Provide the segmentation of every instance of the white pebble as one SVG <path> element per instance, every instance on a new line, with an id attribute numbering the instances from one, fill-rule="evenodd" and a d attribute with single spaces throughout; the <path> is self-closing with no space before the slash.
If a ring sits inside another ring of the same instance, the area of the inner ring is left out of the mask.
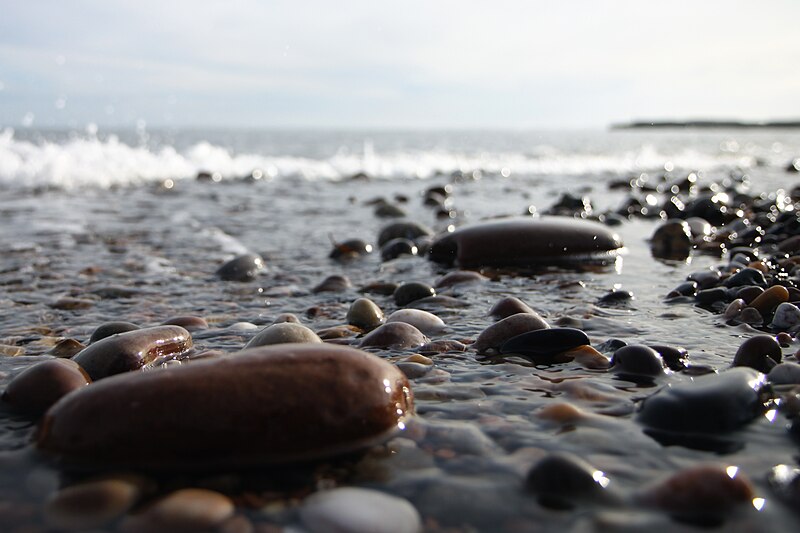
<path id="1" fill-rule="evenodd" d="M 800 308 L 791 303 L 785 302 L 779 304 L 775 311 L 772 323 L 772 326 L 779 329 L 789 329 L 800 324 Z"/>
<path id="2" fill-rule="evenodd" d="M 445 323 L 437 316 L 427 311 L 416 309 L 402 309 L 394 312 L 386 319 L 386 323 L 395 322 L 402 322 L 412 325 L 425 334 L 431 334 L 436 333 L 442 330 L 446 327 Z"/>
<path id="3" fill-rule="evenodd" d="M 306 499 L 300 511 L 300 517 L 303 524 L 311 533 L 415 533 L 421 530 L 421 519 L 416 509 L 406 500 L 375 490 L 346 487 L 316 493 Z"/>

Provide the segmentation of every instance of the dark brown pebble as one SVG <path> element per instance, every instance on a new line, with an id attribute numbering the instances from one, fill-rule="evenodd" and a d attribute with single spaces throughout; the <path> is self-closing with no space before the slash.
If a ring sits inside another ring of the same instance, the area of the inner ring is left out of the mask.
<path id="1" fill-rule="evenodd" d="M 322 344 L 287 344 L 250 349 L 221 359 L 202 360 L 153 372 L 112 376 L 65 398 L 48 411 L 38 433 L 37 448 L 72 464 L 111 465 L 162 469 L 228 468 L 315 460 L 352 452 L 381 442 L 401 430 L 414 405 L 408 381 L 396 367 L 374 355 L 352 348 Z"/>
<path id="2" fill-rule="evenodd" d="M 534 310 L 518 298 L 516 297 L 504 297 L 495 303 L 489 311 L 489 315 L 498 320 L 506 318 L 515 314 L 523 313 L 532 314 L 537 314 Z"/>
<path id="3" fill-rule="evenodd" d="M 180 326 L 189 331 L 194 331 L 208 329 L 209 325 L 207 321 L 204 318 L 196 316 L 175 316 L 177 317 L 172 317 L 162 322 L 162 325 L 175 325 Z"/>
<path id="4" fill-rule="evenodd" d="M 140 329 L 138 325 L 128 322 L 117 321 L 115 322 L 110 322 L 102 324 L 95 329 L 88 343 L 91 344 L 112 335 Z"/>
<path id="5" fill-rule="evenodd" d="M 679 220 L 669 220 L 658 227 L 650 240 L 651 254 L 656 258 L 682 261 L 690 256 L 692 248 L 692 238 L 690 226 L 685 221 Z"/>
<path id="6" fill-rule="evenodd" d="M 738 288 L 734 291 L 732 295 L 733 299 L 742 299 L 748 306 L 757 298 L 764 293 L 764 289 L 760 287 L 753 285 L 749 285 Z"/>
<path id="7" fill-rule="evenodd" d="M 51 303 L 50 307 L 61 310 L 83 310 L 91 308 L 95 303 L 91 300 L 69 297 L 63 297 Z"/>
<path id="8" fill-rule="evenodd" d="M 439 237 L 431 246 L 429 258 L 438 263 L 463 267 L 496 266 L 532 267 L 537 265 L 566 264 L 576 261 L 592 261 L 605 262 L 611 259 L 622 244 L 618 236 L 601 224 L 565 217 L 543 217 L 538 219 L 518 218 L 489 222 L 463 227 Z"/>
<path id="9" fill-rule="evenodd" d="M 380 232 L 378 238 L 378 246 L 381 247 L 389 241 L 395 238 L 404 238 L 415 242 L 421 237 L 432 235 L 433 233 L 429 228 L 414 222 L 404 221 L 390 224 L 384 227 Z"/>
<path id="10" fill-rule="evenodd" d="M 437 280 L 434 287 L 438 289 L 468 283 L 479 283 L 487 281 L 490 279 L 477 272 L 471 271 L 465 271 L 459 270 L 457 271 L 449 272 Z"/>
<path id="11" fill-rule="evenodd" d="M 747 285 L 754 285 L 762 287 L 766 287 L 767 285 L 763 272 L 754 268 L 747 267 L 742 269 L 725 280 L 723 283 L 726 287 L 737 287 Z"/>
<path id="12" fill-rule="evenodd" d="M 492 324 L 481 332 L 473 346 L 479 353 L 484 353 L 490 350 L 498 350 L 509 340 L 523 333 L 550 328 L 548 324 L 541 316 L 534 312 L 514 314 Z"/>
<path id="13" fill-rule="evenodd" d="M 69 359 L 50 359 L 29 367 L 15 377 L 8 385 L 2 396 L 3 401 L 20 411 L 26 412 L 34 415 L 41 415 L 52 405 L 66 394 L 89 384 L 91 380 L 88 374 L 75 362 Z"/>
<path id="14" fill-rule="evenodd" d="M 776 365 L 781 362 L 782 356 L 782 350 L 779 343 L 772 336 L 764 335 L 758 335 L 748 339 L 741 344 L 734 357 L 733 362 L 733 366 L 744 366 L 752 368 L 766 374 Z"/>
<path id="15" fill-rule="evenodd" d="M 315 293 L 328 292 L 342 292 L 352 287 L 350 280 L 346 276 L 340 275 L 331 275 L 326 278 L 311 290 Z"/>
<path id="16" fill-rule="evenodd" d="M 395 302 L 398 306 L 405 306 L 415 301 L 426 297 L 435 296 L 436 293 L 434 288 L 422 282 L 407 282 L 409 283 L 404 283 L 397 287 L 393 294 Z"/>
<path id="17" fill-rule="evenodd" d="M 436 340 L 424 344 L 417 349 L 418 353 L 425 355 L 431 355 L 448 352 L 462 352 L 466 351 L 467 347 L 465 344 L 455 340 Z"/>
<path id="18" fill-rule="evenodd" d="M 360 239 L 351 239 L 340 242 L 334 243 L 333 249 L 328 256 L 332 259 L 343 261 L 354 259 L 370 254 L 373 249 L 372 245 Z"/>
<path id="19" fill-rule="evenodd" d="M 608 488 L 610 481 L 605 474 L 573 454 L 564 452 L 557 452 L 549 454 L 534 464 L 527 475 L 525 484 L 527 491 L 536 495 L 539 503 L 546 507 L 557 509 L 570 509 L 583 502 L 602 502 L 614 499 Z"/>
<path id="20" fill-rule="evenodd" d="M 681 347 L 676 347 L 665 345 L 658 345 L 654 344 L 648 346 L 657 352 L 670 370 L 677 371 L 683 370 L 686 366 L 689 355 L 686 349 Z"/>
<path id="21" fill-rule="evenodd" d="M 139 369 L 159 357 L 172 355 L 178 356 L 187 352 L 193 345 L 190 333 L 180 326 L 157 326 L 113 335 L 91 344 L 73 358 L 89 375 L 95 381 L 117 374 Z"/>
<path id="22" fill-rule="evenodd" d="M 416 256 L 418 253 L 418 248 L 414 242 L 403 238 L 396 238 L 389 241 L 382 246 L 380 250 L 382 261 L 389 261 L 402 256 Z"/>
<path id="23" fill-rule="evenodd" d="M 641 378 L 651 378 L 664 375 L 665 365 L 661 356 L 655 349 L 642 345 L 629 345 L 620 348 L 615 351 L 611 359 L 611 365 L 613 370 L 624 377 L 630 376 L 635 380 Z"/>

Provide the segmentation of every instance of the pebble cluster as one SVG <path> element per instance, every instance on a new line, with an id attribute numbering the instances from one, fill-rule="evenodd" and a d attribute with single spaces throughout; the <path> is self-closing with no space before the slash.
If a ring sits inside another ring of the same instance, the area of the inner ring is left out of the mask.
<path id="1" fill-rule="evenodd" d="M 35 513 L 8 518 L 18 530 L 221 531 L 391 532 L 497 530 L 526 531 L 543 520 L 577 530 L 630 531 L 645 527 L 728 527 L 739 518 L 752 525 L 767 499 L 795 511 L 800 498 L 800 468 L 776 463 L 756 481 L 725 460 L 752 445 L 754 427 L 780 417 L 787 427 L 774 431 L 789 444 L 800 435 L 800 365 L 793 348 L 800 326 L 800 222 L 796 191 L 752 198 L 737 189 L 706 191 L 691 177 L 650 192 L 663 196 L 662 202 L 637 202 L 644 185 L 635 179 L 622 209 L 597 216 L 588 199 L 560 198 L 544 217 L 503 217 L 436 232 L 407 218 L 399 200 L 370 202 L 376 217 L 395 220 L 382 225 L 374 245 L 357 237 L 336 241 L 320 256 L 336 268 L 307 286 L 270 263 L 269 254 L 243 253 L 207 269 L 205 281 L 234 296 L 252 292 L 289 301 L 298 295 L 314 303 L 297 309 L 288 304 L 265 320 L 231 314 L 223 321 L 199 312 L 143 322 L 130 315 L 96 323 L 84 338 L 60 337 L 35 363 L 6 377 L 2 409 L 35 425 L 28 457 L 8 461 L 41 466 L 25 479 L 37 502 Z M 665 306 L 714 312 L 725 327 L 746 332 L 722 364 L 711 365 L 680 346 L 635 339 L 637 331 L 617 320 L 636 297 L 618 286 L 598 297 L 595 304 L 557 315 L 498 288 L 533 281 L 541 270 L 558 267 L 554 286 L 566 293 L 585 283 L 571 273 L 611 268 L 626 249 L 614 226 L 636 217 L 652 217 L 656 205 L 661 218 L 648 244 L 656 261 L 681 263 L 694 254 L 725 253 L 727 263 L 693 273 L 665 296 Z M 421 202 L 440 220 L 456 220 L 451 185 L 426 189 Z M 95 300 L 68 295 L 51 303 L 53 309 L 76 314 L 91 309 Z M 351 278 L 362 263 L 379 259 L 382 280 Z M 119 287 L 94 296 L 111 299 L 139 297 Z M 468 308 L 471 323 L 458 323 Z M 0 517 L 14 515 L 0 506 Z"/>

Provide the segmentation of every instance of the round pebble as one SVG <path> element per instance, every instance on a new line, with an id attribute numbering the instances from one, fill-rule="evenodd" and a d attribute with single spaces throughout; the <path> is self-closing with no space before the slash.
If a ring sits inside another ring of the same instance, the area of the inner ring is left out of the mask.
<path id="1" fill-rule="evenodd" d="M 446 326 L 442 319 L 431 313 L 423 310 L 415 309 L 402 309 L 394 312 L 386 319 L 386 323 L 399 322 L 403 322 L 414 326 L 424 334 L 428 335 L 437 333 L 442 331 Z"/>
<path id="2" fill-rule="evenodd" d="M 423 528 L 420 516 L 416 509 L 406 500 L 374 490 L 354 487 L 344 487 L 327 491 L 317 492 L 305 500 L 300 510 L 300 518 L 303 525 L 312 533 L 417 533 Z"/>
<path id="3" fill-rule="evenodd" d="M 95 329 L 88 343 L 91 344 L 112 335 L 140 329 L 138 325 L 128 322 L 122 322 L 119 321 L 115 322 L 110 322 L 102 324 Z"/>
<path id="4" fill-rule="evenodd" d="M 487 327 L 478 337 L 473 345 L 478 353 L 485 353 L 490 350 L 498 350 L 509 340 L 523 333 L 550 328 L 548 324 L 540 315 L 532 311 L 531 313 L 523 313 L 513 314 Z"/>
<path id="5" fill-rule="evenodd" d="M 68 393 L 86 386 L 91 382 L 89 375 L 75 362 L 69 359 L 50 359 L 29 367 L 15 377 L 7 386 L 2 396 L 3 401 L 18 410 L 36 415 L 41 415 L 62 397 Z"/>
<path id="6" fill-rule="evenodd" d="M 398 286 L 394 292 L 393 296 L 396 304 L 402 307 L 407 305 L 415 301 L 426 297 L 435 296 L 436 293 L 434 288 L 424 283 L 418 282 L 408 282 Z"/>
<path id="7" fill-rule="evenodd" d="M 610 479 L 601 471 L 595 468 L 585 461 L 572 454 L 564 452 L 556 452 L 546 456 L 536 463 L 528 472 L 525 483 L 527 491 L 536 495 L 539 502 L 544 506 L 556 509 L 569 509 L 583 501 L 608 501 L 610 497 L 608 490 Z"/>
<path id="8" fill-rule="evenodd" d="M 362 338 L 359 346 L 363 348 L 368 347 L 395 349 L 403 349 L 416 348 L 423 345 L 428 342 L 428 338 L 414 326 L 403 322 L 393 322 L 381 325 Z"/>
<path id="9" fill-rule="evenodd" d="M 233 515 L 235 508 L 233 502 L 226 496 L 218 492 L 205 489 L 188 488 L 175 491 L 159 499 L 144 510 L 142 514 L 136 517 L 136 521 L 140 524 L 156 530 L 183 531 L 203 531 L 217 527 Z"/>
<path id="10" fill-rule="evenodd" d="M 499 352 L 505 354 L 517 354 L 525 356 L 540 364 L 545 364 L 572 361 L 572 357 L 564 357 L 564 353 L 582 346 L 590 345 L 590 341 L 587 335 L 582 330 L 571 328 L 551 328 L 532 331 L 515 336 L 503 344 Z"/>
<path id="11" fill-rule="evenodd" d="M 776 285 L 767 289 L 757 297 L 749 305 L 757 310 L 764 317 L 780 304 L 789 300 L 789 293 L 787 289 L 780 285 Z"/>
<path id="12" fill-rule="evenodd" d="M 493 305 L 488 314 L 498 320 L 503 319 L 515 314 L 524 313 L 538 315 L 535 311 L 517 297 L 504 297 Z"/>
<path id="13" fill-rule="evenodd" d="M 221 280 L 226 281 L 248 282 L 257 278 L 260 273 L 265 267 L 263 259 L 259 256 L 255 254 L 243 254 L 221 265 L 215 273 Z"/>
<path id="14" fill-rule="evenodd" d="M 106 479 L 78 484 L 59 490 L 45 504 L 43 514 L 46 523 L 51 527 L 70 531 L 100 528 L 108 525 L 122 516 L 136 503 L 140 496 L 141 491 L 139 485 L 129 480 L 123 479 Z"/>
<path id="15" fill-rule="evenodd" d="M 767 335 L 758 335 L 748 339 L 742 343 L 734 356 L 733 362 L 733 366 L 744 366 L 752 368 L 766 374 L 777 364 L 781 362 L 782 356 L 782 349 L 776 339 Z"/>
<path id="16" fill-rule="evenodd" d="M 788 330 L 796 328 L 800 323 L 800 308 L 793 303 L 783 302 L 778 305 L 775 311 L 771 324 L 775 328 L 781 330 Z"/>
<path id="17" fill-rule="evenodd" d="M 346 318 L 348 323 L 364 330 L 371 330 L 383 323 L 384 319 L 384 314 L 380 307 L 374 302 L 367 298 L 359 298 L 353 302 L 348 310 Z"/>
<path id="18" fill-rule="evenodd" d="M 322 341 L 316 333 L 304 325 L 290 322 L 282 322 L 284 323 L 273 324 L 260 331 L 246 344 L 245 348 L 252 348 L 258 346 L 292 343 L 321 343 Z"/>

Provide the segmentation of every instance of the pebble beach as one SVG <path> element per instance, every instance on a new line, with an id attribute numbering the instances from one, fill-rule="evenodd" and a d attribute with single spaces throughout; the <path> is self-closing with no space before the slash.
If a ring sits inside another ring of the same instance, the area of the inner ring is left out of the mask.
<path id="1" fill-rule="evenodd" d="M 0 521 L 3 531 L 435 532 L 522 531 L 795 531 L 800 525 L 800 359 L 800 132 L 770 129 L 561 132 L 294 132 L 210 131 L 81 133 L 4 130 L 0 140 Z"/>

